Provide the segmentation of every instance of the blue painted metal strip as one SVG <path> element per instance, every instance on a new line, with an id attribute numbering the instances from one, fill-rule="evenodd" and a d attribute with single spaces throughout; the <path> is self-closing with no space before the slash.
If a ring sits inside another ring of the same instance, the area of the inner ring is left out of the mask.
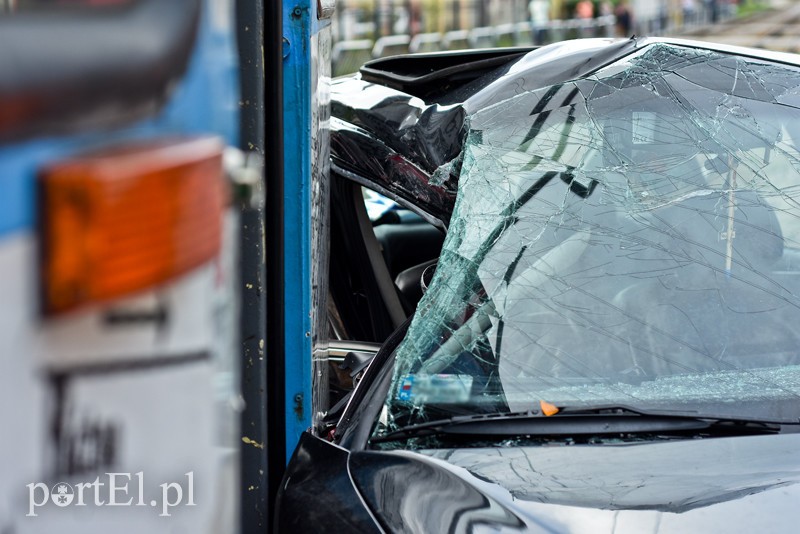
<path id="1" fill-rule="evenodd" d="M 285 395 L 286 417 L 285 441 L 287 462 L 301 435 L 311 424 L 312 358 L 311 329 L 311 133 L 311 57 L 310 50 L 312 23 L 316 18 L 316 1 L 302 0 L 284 0 L 283 18 L 284 44 L 284 208 L 285 332 Z"/>
<path id="2" fill-rule="evenodd" d="M 8 234 L 33 227 L 35 219 L 35 185 L 29 163 L 22 154 L 0 151 L 0 238 Z"/>

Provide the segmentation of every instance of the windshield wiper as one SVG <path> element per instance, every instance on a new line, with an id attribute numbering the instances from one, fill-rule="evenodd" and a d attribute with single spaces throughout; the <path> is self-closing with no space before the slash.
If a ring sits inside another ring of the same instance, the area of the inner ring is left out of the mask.
<path id="1" fill-rule="evenodd" d="M 555 415 L 547 416 L 535 411 L 480 415 L 458 416 L 408 426 L 371 438 L 370 443 L 376 443 L 440 435 L 461 436 L 478 438 L 524 436 L 546 438 L 580 436 L 598 436 L 659 433 L 718 436 L 734 435 L 773 434 L 784 432 L 800 432 L 800 422 L 794 423 L 745 419 L 723 416 L 712 416 L 690 412 L 646 411 L 623 405 L 586 406 L 562 407 Z"/>

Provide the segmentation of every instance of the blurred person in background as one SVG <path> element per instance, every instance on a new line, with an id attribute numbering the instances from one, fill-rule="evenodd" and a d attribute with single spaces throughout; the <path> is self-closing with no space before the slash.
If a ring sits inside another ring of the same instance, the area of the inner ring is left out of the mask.
<path id="1" fill-rule="evenodd" d="M 718 22 L 719 17 L 719 13 L 718 4 L 716 0 L 704 0 L 706 8 L 706 10 L 710 17 L 711 22 L 714 23 Z"/>
<path id="2" fill-rule="evenodd" d="M 623 37 L 630 37 L 630 33 L 632 25 L 632 14 L 626 0 L 621 0 L 615 9 L 614 14 L 616 18 L 616 27 L 618 36 Z"/>
<path id="3" fill-rule="evenodd" d="M 419 0 L 410 0 L 410 35 L 413 36 L 421 32 L 423 28 L 422 13 L 422 9 Z"/>
<path id="4" fill-rule="evenodd" d="M 531 26 L 532 34 L 535 45 L 541 45 L 545 42 L 550 13 L 550 0 L 531 0 L 528 6 L 530 14 Z"/>
<path id="5" fill-rule="evenodd" d="M 582 0 L 577 3 L 575 11 L 575 18 L 582 19 L 586 20 L 594 18 L 594 3 L 590 0 Z"/>
<path id="6" fill-rule="evenodd" d="M 682 0 L 683 25 L 691 25 L 696 23 L 697 11 L 697 6 L 695 0 Z"/>

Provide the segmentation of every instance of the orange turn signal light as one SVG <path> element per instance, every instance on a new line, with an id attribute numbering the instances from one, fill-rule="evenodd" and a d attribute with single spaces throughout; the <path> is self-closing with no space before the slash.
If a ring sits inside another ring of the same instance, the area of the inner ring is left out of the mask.
<path id="1" fill-rule="evenodd" d="M 220 139 L 206 138 L 164 140 L 109 149 L 59 162 L 40 173 L 41 253 L 42 303 L 45 314 L 56 314 L 94 303 L 107 301 L 154 287 L 198 267 L 218 255 L 221 245 L 223 211 L 227 200 L 222 160 L 224 145 Z"/>

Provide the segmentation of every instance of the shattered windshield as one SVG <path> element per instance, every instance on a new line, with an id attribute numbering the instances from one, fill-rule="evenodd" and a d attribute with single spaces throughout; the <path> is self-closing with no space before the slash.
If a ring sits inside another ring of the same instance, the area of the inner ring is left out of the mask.
<path id="1" fill-rule="evenodd" d="M 458 197 L 436 274 L 396 355 L 395 374 L 377 434 L 448 415 L 535 410 L 542 400 L 558 406 L 617 404 L 798 420 L 800 403 L 800 70 L 793 66 L 665 44 L 653 44 L 587 78 L 517 95 L 469 116 L 470 131 L 462 153 Z"/>

